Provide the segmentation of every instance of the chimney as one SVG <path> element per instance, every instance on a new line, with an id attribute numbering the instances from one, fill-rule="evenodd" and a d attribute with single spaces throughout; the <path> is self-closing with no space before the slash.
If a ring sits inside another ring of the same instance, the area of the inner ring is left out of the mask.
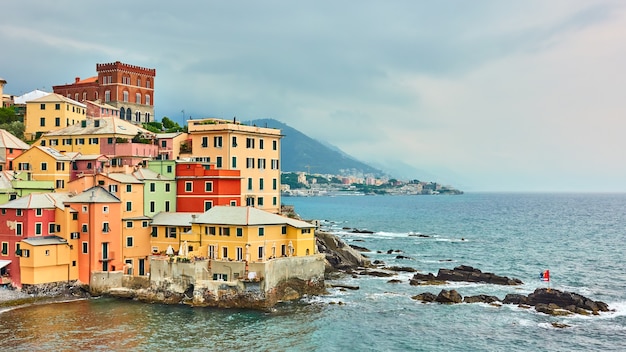
<path id="1" fill-rule="evenodd" d="M 75 83 L 78 83 L 80 81 L 80 77 L 75 77 Z"/>

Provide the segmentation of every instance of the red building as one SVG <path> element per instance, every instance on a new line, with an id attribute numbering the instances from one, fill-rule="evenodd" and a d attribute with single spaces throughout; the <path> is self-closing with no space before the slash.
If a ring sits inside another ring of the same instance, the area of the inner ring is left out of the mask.
<path id="1" fill-rule="evenodd" d="M 96 64 L 97 75 L 83 80 L 76 76 L 74 83 L 62 85 L 53 86 L 53 92 L 70 98 L 82 102 L 89 100 L 102 102 L 118 109 L 120 118 L 138 123 L 154 121 L 154 82 L 157 70 L 127 64 L 117 61 L 113 63 Z"/>
<path id="2" fill-rule="evenodd" d="M 55 235 L 60 226 L 56 221 L 56 208 L 64 209 L 63 201 L 69 199 L 68 193 L 52 193 L 38 194 L 34 193 L 0 205 L 0 262 L 2 277 L 2 283 L 21 287 L 20 264 L 18 253 L 20 252 L 20 241 L 25 238 Z"/>
<path id="3" fill-rule="evenodd" d="M 214 206 L 222 205 L 229 206 L 237 206 L 241 205 L 241 178 L 239 170 L 211 169 L 209 164 L 194 162 L 177 162 L 176 167 L 177 199 L 177 212 L 203 212 Z"/>

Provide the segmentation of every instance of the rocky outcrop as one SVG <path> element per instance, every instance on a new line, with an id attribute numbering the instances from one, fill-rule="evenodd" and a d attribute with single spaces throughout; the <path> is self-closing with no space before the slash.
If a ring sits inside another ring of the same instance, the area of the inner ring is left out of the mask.
<path id="1" fill-rule="evenodd" d="M 361 253 L 348 245 L 338 237 L 329 233 L 320 231 L 316 231 L 316 237 L 318 252 L 325 254 L 326 266 L 326 273 L 341 270 L 354 269 L 360 267 L 367 267 L 371 266 L 370 261 L 364 257 Z"/>
<path id="2" fill-rule="evenodd" d="M 41 297 L 73 297 L 86 298 L 90 297 L 90 293 L 89 286 L 76 281 L 65 281 L 61 282 L 55 282 L 35 285 L 23 284 L 21 291 L 29 295 Z"/>
<path id="3" fill-rule="evenodd" d="M 534 306 L 536 311 L 547 314 L 557 316 L 576 314 L 587 315 L 592 314 L 596 315 L 600 312 L 605 312 L 609 311 L 608 305 L 604 302 L 592 300 L 579 294 L 544 288 L 539 288 L 527 296 L 519 294 L 508 294 L 502 302 L 504 304 L 515 304 L 521 307 L 527 307 Z M 430 292 L 421 293 L 411 298 L 424 302 L 455 303 L 484 303 L 493 304 L 500 301 L 498 297 L 494 296 L 484 295 L 468 296 L 464 298 L 455 290 L 443 290 L 436 296 Z"/>
<path id="4" fill-rule="evenodd" d="M 411 280 L 411 285 L 438 284 L 449 281 L 458 282 L 476 282 L 503 285 L 520 285 L 524 283 L 520 280 L 515 278 L 509 278 L 505 276 L 501 276 L 491 273 L 484 273 L 480 270 L 470 266 L 462 265 L 451 270 L 441 268 L 436 276 L 431 273 L 427 274 L 415 274 Z"/>

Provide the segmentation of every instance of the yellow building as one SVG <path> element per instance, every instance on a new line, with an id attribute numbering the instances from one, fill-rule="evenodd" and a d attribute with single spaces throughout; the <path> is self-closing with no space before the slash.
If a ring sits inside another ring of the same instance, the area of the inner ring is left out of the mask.
<path id="1" fill-rule="evenodd" d="M 148 274 L 149 270 L 149 262 L 148 258 L 151 254 L 151 229 L 149 225 L 150 221 L 149 217 L 142 216 L 138 217 L 122 218 L 122 256 L 124 264 L 124 273 L 128 275 L 139 276 L 144 276 Z"/>
<path id="2" fill-rule="evenodd" d="M 87 106 L 83 104 L 55 93 L 52 93 L 45 96 L 26 102 L 26 111 L 24 119 L 25 130 L 24 135 L 24 139 L 33 141 L 37 139 L 45 133 L 63 128 L 85 120 Z"/>
<path id="3" fill-rule="evenodd" d="M 21 240 L 21 255 L 20 259 L 21 281 L 22 284 L 38 284 L 63 281 L 77 280 L 77 270 L 72 270 L 71 249 L 70 245 L 67 240 L 57 236 L 46 236 L 42 237 L 34 237 Z"/>
<path id="4" fill-rule="evenodd" d="M 116 117 L 104 117 L 100 118 L 88 118 L 75 124 L 43 134 L 36 144 L 43 146 L 50 146 L 62 152 L 78 152 L 84 155 L 95 154 L 103 154 L 109 156 L 123 156 L 154 157 L 158 156 L 158 146 L 153 142 L 154 134 L 136 125 Z M 137 140 L 136 144 L 133 139 Z"/>
<path id="5" fill-rule="evenodd" d="M 155 216 L 152 223 L 153 229 L 151 244 L 155 253 L 164 253 L 170 245 L 175 255 L 181 247 L 194 256 L 205 257 L 218 260 L 229 261 L 263 262 L 280 257 L 303 256 L 315 254 L 315 248 L 314 225 L 306 222 L 285 217 L 250 207 L 216 206 L 202 214 L 178 213 L 160 213 Z"/>
<path id="6" fill-rule="evenodd" d="M 189 120 L 188 125 L 188 132 L 191 145 L 191 158 L 195 161 L 210 162 L 212 169 L 227 169 L 240 170 L 242 179 L 241 186 L 241 203 L 274 213 L 280 213 L 280 143 L 282 136 L 280 130 L 271 128 L 244 125 L 238 122 L 218 119 L 203 119 L 201 120 Z M 183 149 L 190 149 L 188 145 Z"/>
<path id="7" fill-rule="evenodd" d="M 13 171 L 27 172 L 29 180 L 40 181 L 53 181 L 57 191 L 64 190 L 70 178 L 70 166 L 71 158 L 50 147 L 33 146 L 13 160 Z"/>

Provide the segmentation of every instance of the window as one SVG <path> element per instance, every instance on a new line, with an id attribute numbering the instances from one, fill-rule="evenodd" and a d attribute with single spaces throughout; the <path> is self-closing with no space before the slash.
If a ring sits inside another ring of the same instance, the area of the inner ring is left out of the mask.
<path id="1" fill-rule="evenodd" d="M 88 231 L 88 226 L 87 224 L 83 224 L 82 223 L 81 230 L 83 233 L 87 233 Z"/>
<path id="2" fill-rule="evenodd" d="M 165 192 L 170 192 L 170 187 L 172 186 L 168 183 L 166 183 L 165 186 Z"/>
<path id="3" fill-rule="evenodd" d="M 126 192 L 128 193 L 132 192 L 132 185 L 128 184 L 127 186 L 126 184 Z"/>
<path id="4" fill-rule="evenodd" d="M 73 214 L 72 212 L 72 220 L 78 220 L 78 215 L 75 211 Z"/>
<path id="5" fill-rule="evenodd" d="M 45 127 L 45 117 L 41 117 L 40 120 L 40 125 L 41 127 Z"/>
<path id="6" fill-rule="evenodd" d="M 46 104 L 42 103 L 40 105 L 40 110 L 45 110 L 46 106 Z"/>
<path id="7" fill-rule="evenodd" d="M 241 247 L 236 247 L 236 260 L 238 261 L 242 261 L 243 259 L 243 248 Z"/>
<path id="8" fill-rule="evenodd" d="M 252 190 L 253 188 L 253 180 L 252 178 L 248 178 L 248 190 Z"/>
<path id="9" fill-rule="evenodd" d="M 109 192 L 112 193 L 116 193 L 118 190 L 118 186 L 116 184 L 113 184 L 109 185 Z"/>
<path id="10" fill-rule="evenodd" d="M 233 156 L 232 159 L 232 167 L 233 169 L 237 167 L 237 158 Z"/>
<path id="11" fill-rule="evenodd" d="M 264 229 L 263 227 L 259 227 L 258 230 L 258 236 L 264 236 Z"/>
<path id="12" fill-rule="evenodd" d="M 23 249 L 22 252 L 22 257 L 30 257 L 30 250 L 26 249 Z"/>
<path id="13" fill-rule="evenodd" d="M 167 173 L 171 173 L 173 172 L 173 168 L 172 165 L 167 165 Z"/>
<path id="14" fill-rule="evenodd" d="M 214 147 L 216 148 L 220 148 L 222 147 L 223 137 L 221 136 L 215 136 L 214 139 Z"/>
<path id="15" fill-rule="evenodd" d="M 141 104 L 141 95 L 140 93 L 136 93 L 136 98 L 135 96 L 136 102 L 137 104 Z"/>
<path id="16" fill-rule="evenodd" d="M 63 189 L 64 187 L 64 182 L 66 181 L 62 180 L 56 180 L 56 188 L 59 189 Z"/>
<path id="17" fill-rule="evenodd" d="M 259 180 L 259 189 L 262 190 L 264 189 L 264 180 L 265 179 L 261 178 Z"/>
<path id="18" fill-rule="evenodd" d="M 16 216 L 22 216 L 22 209 L 16 209 Z"/>
<path id="19" fill-rule="evenodd" d="M 55 117 L 55 127 L 59 127 L 60 125 L 60 119 L 59 117 Z"/>
<path id="20" fill-rule="evenodd" d="M 126 211 L 132 211 L 132 202 L 128 201 L 126 203 Z"/>
<path id="21" fill-rule="evenodd" d="M 258 168 L 261 169 L 265 169 L 266 167 L 266 159 L 264 158 L 259 158 L 257 164 L 258 164 Z"/>
<path id="22" fill-rule="evenodd" d="M 22 223 L 16 223 L 15 232 L 16 236 L 22 236 L 23 232 L 23 227 Z"/>
<path id="23" fill-rule="evenodd" d="M 232 147 L 237 147 L 237 138 L 238 137 L 234 136 L 232 138 Z"/>
<path id="24" fill-rule="evenodd" d="M 60 103 L 56 103 L 55 106 L 55 110 L 60 110 Z"/>
<path id="25" fill-rule="evenodd" d="M 258 207 L 259 206 L 263 206 L 264 204 L 264 199 L 263 197 L 259 197 L 257 200 Z"/>
<path id="26" fill-rule="evenodd" d="M 212 226 L 208 227 L 208 235 L 216 235 L 216 228 Z"/>
<path id="27" fill-rule="evenodd" d="M 254 168 L 254 158 L 246 158 L 246 168 Z"/>
<path id="28" fill-rule="evenodd" d="M 42 223 L 35 223 L 35 235 L 39 235 L 38 236 L 42 235 Z"/>
<path id="29" fill-rule="evenodd" d="M 155 201 L 150 201 L 150 212 L 153 212 L 151 213 L 155 212 Z"/>
<path id="30" fill-rule="evenodd" d="M 21 171 L 26 171 L 30 169 L 30 164 L 28 163 L 19 163 L 18 166 L 18 170 Z"/>
<path id="31" fill-rule="evenodd" d="M 137 78 L 137 86 L 140 87 L 141 85 L 141 78 Z"/>
<path id="32" fill-rule="evenodd" d="M 82 206 L 82 211 L 83 213 L 87 213 L 88 209 L 89 208 L 85 205 Z"/>
<path id="33" fill-rule="evenodd" d="M 284 244 L 282 245 L 281 246 L 281 254 L 284 258 L 287 254 L 286 249 L 286 245 Z"/>
<path id="34" fill-rule="evenodd" d="M 109 207 L 107 206 L 103 206 L 102 208 L 102 212 L 104 213 L 108 213 L 109 211 Z"/>
<path id="35" fill-rule="evenodd" d="M 126 91 L 124 91 L 123 94 L 123 100 L 124 102 L 128 102 L 129 100 L 129 93 Z"/>
<path id="36" fill-rule="evenodd" d="M 202 136 L 202 146 L 203 148 L 207 148 L 208 146 L 208 137 L 204 136 L 203 138 Z"/>
<path id="37" fill-rule="evenodd" d="M 133 237 L 130 237 L 130 236 L 126 238 L 126 247 L 133 247 Z"/>
<path id="38" fill-rule="evenodd" d="M 150 183 L 150 192 L 155 192 L 156 185 L 154 184 L 156 183 Z"/>
<path id="39" fill-rule="evenodd" d="M 208 251 L 209 258 L 214 259 L 215 259 L 215 247 L 214 245 L 210 245 L 209 244 Z"/>
<path id="40" fill-rule="evenodd" d="M 278 141 L 274 140 L 272 142 L 272 148 L 273 150 L 277 150 L 277 142 Z"/>
<path id="41" fill-rule="evenodd" d="M 185 182 L 185 192 L 192 192 L 193 188 L 193 183 L 191 182 Z"/>
<path id="42" fill-rule="evenodd" d="M 230 201 L 230 206 L 237 206 L 237 201 L 233 200 Z"/>
<path id="43" fill-rule="evenodd" d="M 258 257 L 260 261 L 261 259 L 261 262 L 264 258 L 264 248 L 263 246 L 259 246 L 258 249 Z"/>
<path id="44" fill-rule="evenodd" d="M 151 82 L 152 81 L 148 80 L 146 82 L 146 88 L 151 88 Z"/>
<path id="45" fill-rule="evenodd" d="M 49 234 L 52 234 L 56 232 L 56 224 L 52 223 L 50 223 L 49 226 Z"/>
<path id="46" fill-rule="evenodd" d="M 221 227 L 220 230 L 220 235 L 223 236 L 230 236 L 230 228 L 226 227 Z"/>
<path id="47" fill-rule="evenodd" d="M 158 237 L 158 229 L 157 227 L 153 227 L 151 233 L 151 237 Z"/>
<path id="48" fill-rule="evenodd" d="M 97 145 L 99 144 L 99 139 L 97 138 L 90 138 L 89 141 L 90 144 Z"/>
<path id="49" fill-rule="evenodd" d="M 259 139 L 259 149 L 264 149 L 264 141 L 263 139 Z"/>
<path id="50" fill-rule="evenodd" d="M 254 147 L 254 138 L 247 138 L 246 141 L 246 148 L 251 149 L 255 148 Z"/>
<path id="51" fill-rule="evenodd" d="M 205 182 L 205 192 L 212 192 L 213 190 L 213 182 L 207 181 L 209 182 Z"/>
<path id="52" fill-rule="evenodd" d="M 302 229 L 301 232 L 303 234 L 307 234 L 311 232 L 311 229 L 309 228 L 304 228 L 306 229 Z"/>
<path id="53" fill-rule="evenodd" d="M 145 105 L 151 105 L 151 99 L 150 95 L 145 95 Z"/>
<path id="54" fill-rule="evenodd" d="M 216 167 L 218 168 L 222 168 L 222 158 L 223 157 L 219 156 L 217 157 L 216 158 Z"/>
<path id="55" fill-rule="evenodd" d="M 222 259 L 227 259 L 228 257 L 228 247 L 224 247 L 226 246 L 222 247 L 223 252 Z"/>
<path id="56" fill-rule="evenodd" d="M 176 238 L 176 228 L 174 227 L 168 227 L 167 229 L 166 236 L 164 237 L 169 238 Z"/>
<path id="57" fill-rule="evenodd" d="M 131 221 L 127 221 L 126 223 L 126 227 L 129 228 L 133 228 L 133 222 Z"/>
<path id="58" fill-rule="evenodd" d="M 169 212 L 170 210 L 170 201 L 165 201 L 165 212 Z"/>
<path id="59" fill-rule="evenodd" d="M 149 224 L 148 221 L 142 221 L 142 228 L 147 228 Z"/>
<path id="60" fill-rule="evenodd" d="M 205 201 L 204 204 L 204 211 L 207 211 L 211 209 L 213 204 L 213 202 L 211 201 Z"/>
<path id="61" fill-rule="evenodd" d="M 271 168 L 272 170 L 276 170 L 279 169 L 279 160 L 277 159 L 272 159 L 271 162 Z"/>
<path id="62" fill-rule="evenodd" d="M 76 141 L 76 145 L 85 145 L 85 138 L 77 138 Z"/>
<path id="63" fill-rule="evenodd" d="M 277 204 L 277 197 L 273 197 L 272 201 L 272 205 L 276 206 Z"/>
<path id="64" fill-rule="evenodd" d="M 287 226 L 282 226 L 281 230 L 281 234 L 285 235 L 286 233 L 287 235 Z"/>
<path id="65" fill-rule="evenodd" d="M 43 210 L 41 208 L 37 208 L 36 210 L 35 208 L 35 216 L 40 217 L 43 215 Z"/>
<path id="66" fill-rule="evenodd" d="M 107 138 L 107 144 L 113 144 L 113 139 L 114 138 L 111 137 Z M 115 166 L 114 164 L 113 166 Z"/>
<path id="67" fill-rule="evenodd" d="M 111 93 L 108 89 L 106 92 L 105 90 L 105 102 L 109 102 L 111 99 Z"/>
<path id="68" fill-rule="evenodd" d="M 8 249 L 9 247 L 9 243 L 7 242 L 2 242 L 2 252 L 1 252 L 3 256 L 7 256 L 9 251 Z"/>
<path id="69" fill-rule="evenodd" d="M 110 231 L 110 227 L 108 222 L 103 222 L 102 232 L 105 233 L 109 233 Z"/>
<path id="70" fill-rule="evenodd" d="M 272 188 L 273 190 L 277 190 L 277 180 L 275 177 L 272 181 Z"/>
<path id="71" fill-rule="evenodd" d="M 83 91 L 82 98 L 83 101 L 87 99 L 87 94 L 88 93 L 84 92 Z"/>
<path id="72" fill-rule="evenodd" d="M 242 237 L 243 235 L 243 228 L 239 228 L 241 227 L 237 228 L 236 229 L 236 236 L 238 237 Z"/>
<path id="73" fill-rule="evenodd" d="M 82 242 L 82 252 L 83 254 L 87 254 L 88 252 L 88 243 L 86 242 Z"/>
<path id="74" fill-rule="evenodd" d="M 22 252 L 21 250 L 21 246 L 19 242 L 18 241 L 15 245 L 16 250 L 15 252 L 16 256 L 21 256 Z"/>
<path id="75" fill-rule="evenodd" d="M 45 256 L 49 256 L 50 254 L 50 250 L 45 250 Z"/>
<path id="76" fill-rule="evenodd" d="M 59 171 L 64 171 L 65 169 L 65 163 L 63 162 L 57 162 L 56 165 L 56 170 Z"/>

